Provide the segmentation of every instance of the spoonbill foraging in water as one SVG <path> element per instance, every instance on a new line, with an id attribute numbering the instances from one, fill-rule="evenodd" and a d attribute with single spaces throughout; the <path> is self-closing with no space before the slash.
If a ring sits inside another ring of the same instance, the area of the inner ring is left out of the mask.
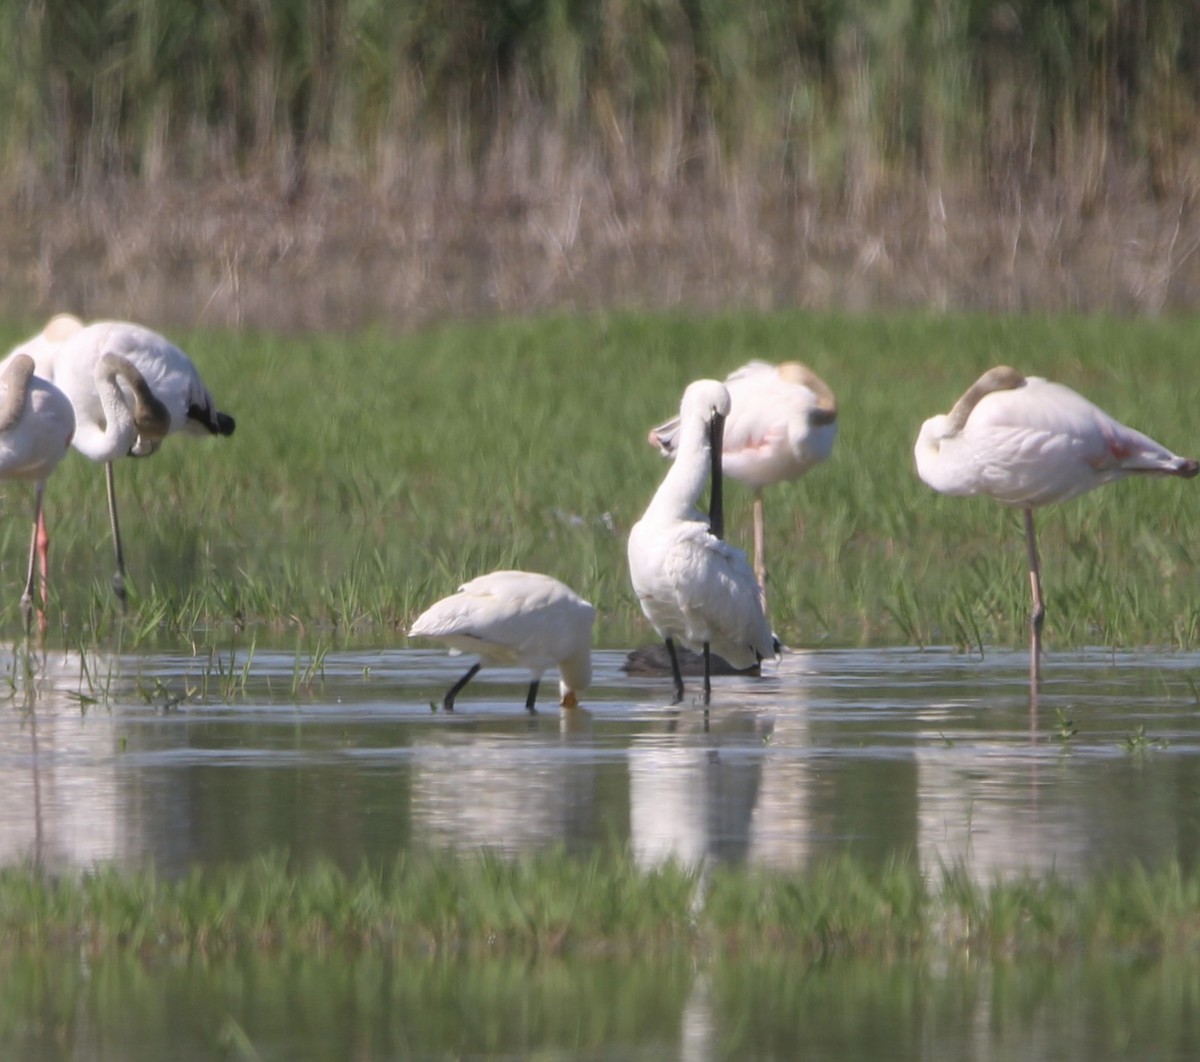
<path id="1" fill-rule="evenodd" d="M 567 708 L 578 707 L 577 694 L 591 685 L 591 640 L 595 609 L 562 582 L 547 575 L 515 570 L 501 570 L 480 576 L 462 585 L 457 592 L 434 603 L 415 620 L 408 632 L 409 637 L 433 638 L 448 645 L 452 652 L 475 653 L 479 659 L 446 693 L 441 704 L 447 712 L 453 711 L 456 697 L 484 665 L 523 667 L 529 669 L 531 677 L 525 707 L 533 715 L 540 682 L 545 671 L 555 667 L 560 671 L 560 706 Z"/>
<path id="2" fill-rule="evenodd" d="M 777 365 L 753 360 L 730 373 L 724 381 L 732 405 L 725 423 L 722 447 L 722 473 L 753 488 L 754 569 L 765 607 L 767 574 L 766 567 L 763 492 L 767 486 L 799 478 L 830 456 L 837 432 L 837 401 L 831 389 L 815 372 L 797 361 Z M 675 457 L 681 420 L 676 417 L 651 430 L 649 439 L 665 456 Z"/>
<path id="3" fill-rule="evenodd" d="M 15 349 L 6 362 L 22 354 L 33 357 L 38 374 L 51 381 L 65 393 L 75 411 L 76 430 L 72 445 L 87 457 L 105 465 L 107 495 L 116 561 L 113 588 L 124 610 L 126 604 L 125 565 L 119 530 L 112 462 L 125 456 L 142 457 L 155 453 L 167 435 L 178 432 L 195 435 L 232 435 L 235 419 L 219 410 L 190 358 L 164 337 L 139 325 L 123 322 L 99 322 L 88 325 L 65 313 L 52 318 L 42 333 Z"/>
<path id="4" fill-rule="evenodd" d="M 0 478 L 34 481 L 34 516 L 26 583 L 21 600 L 27 631 L 30 625 L 36 562 L 40 559 L 42 606 L 46 605 L 47 559 L 48 543 L 44 536 L 42 505 L 46 480 L 67 452 L 75 430 L 75 413 L 67 396 L 53 384 L 34 374 L 35 360 L 27 354 L 20 354 L 7 360 L 0 377 Z"/>
<path id="5" fill-rule="evenodd" d="M 700 380 L 689 385 L 682 398 L 673 463 L 643 515 L 630 531 L 628 549 L 631 580 L 643 611 L 665 643 L 672 666 L 676 704 L 683 700 L 684 686 L 675 648 L 675 638 L 704 655 L 704 705 L 711 701 L 710 656 L 714 652 L 739 669 L 751 667 L 767 656 L 776 657 L 780 648 L 765 617 L 758 585 L 745 553 L 722 540 L 721 434 L 731 407 L 729 391 L 718 380 Z M 697 509 L 697 500 L 712 475 L 710 511 L 708 518 Z"/>
<path id="6" fill-rule="evenodd" d="M 1198 460 L 1180 457 L 1147 436 L 1120 423 L 1069 387 L 1037 377 L 1026 377 L 1009 366 L 997 366 L 984 373 L 955 404 L 949 414 L 934 416 L 923 423 L 914 449 L 919 478 L 945 495 L 988 495 L 1003 504 L 1023 509 L 1033 607 L 1031 618 L 1031 675 L 1036 681 L 1039 671 L 1044 609 L 1032 509 L 1068 499 L 1129 475 L 1164 475 L 1192 478 L 1200 471 Z"/>

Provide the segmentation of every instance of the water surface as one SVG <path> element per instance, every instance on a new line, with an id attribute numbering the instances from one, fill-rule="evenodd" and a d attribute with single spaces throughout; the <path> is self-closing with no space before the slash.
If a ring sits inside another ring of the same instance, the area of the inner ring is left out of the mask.
<path id="1" fill-rule="evenodd" d="M 1070 878 L 1128 861 L 1194 863 L 1200 838 L 1200 659 L 1196 655 L 1092 652 L 1052 656 L 1033 712 L 1024 653 L 963 656 L 949 651 L 853 650 L 790 653 L 761 678 L 718 678 L 708 717 L 692 699 L 673 709 L 668 680 L 625 676 L 623 652 L 597 652 L 595 683 L 581 710 L 560 712 L 548 681 L 536 718 L 524 712 L 525 675 L 502 669 L 483 672 L 462 694 L 454 715 L 431 709 L 465 664 L 438 651 L 332 653 L 315 661 L 285 653 L 200 657 L 166 654 L 80 659 L 74 654 L 49 654 L 32 682 L 15 681 L 12 702 L 0 715 L 0 863 L 34 858 L 49 866 L 152 865 L 168 875 L 279 849 L 304 860 L 331 859 L 347 870 L 387 863 L 406 848 L 531 850 L 556 844 L 575 852 L 626 845 L 647 865 L 671 857 L 795 868 L 843 851 L 874 863 L 915 856 L 926 867 L 959 862 L 980 878 L 1052 869 Z"/>
<path id="2" fill-rule="evenodd" d="M 559 713 L 548 681 L 538 716 L 524 713 L 525 675 L 486 671 L 463 692 L 454 715 L 430 710 L 465 665 L 436 651 L 330 653 L 322 658 L 240 650 L 220 656 L 50 654 L 28 675 L 19 654 L 4 659 L 11 702 L 0 713 L 0 864 L 31 860 L 58 871 L 109 863 L 173 874 L 277 851 L 343 866 L 386 865 L 405 849 L 530 851 L 552 845 L 583 853 L 628 847 L 645 866 L 670 858 L 798 869 L 844 851 L 875 864 L 912 857 L 933 873 L 953 862 L 981 880 L 1033 870 L 1073 877 L 1133 861 L 1196 863 L 1200 820 L 1200 656 L 1090 652 L 1051 656 L 1033 712 L 1024 653 L 965 656 L 942 650 L 792 652 L 760 679 L 718 678 L 708 717 L 695 703 L 669 707 L 669 680 L 626 677 L 622 653 L 601 652 L 584 710 Z M 729 955 L 719 962 L 562 959 L 399 960 L 387 955 L 262 955 L 251 952 L 219 959 L 0 955 L 0 1056 L 39 1061 L 72 1057 L 362 1059 L 501 1057 L 660 1059 L 768 1058 L 1049 1060 L 1190 1059 L 1200 1055 L 1200 964 L 1193 957 L 1065 956 L 1058 962 L 806 962 Z"/>

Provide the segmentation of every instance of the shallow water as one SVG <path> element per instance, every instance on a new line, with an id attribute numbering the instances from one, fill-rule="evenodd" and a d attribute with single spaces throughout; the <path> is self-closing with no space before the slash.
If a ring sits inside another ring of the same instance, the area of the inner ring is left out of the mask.
<path id="1" fill-rule="evenodd" d="M 1025 654 L 894 650 L 792 652 L 760 679 L 718 678 L 709 717 L 694 703 L 669 708 L 670 680 L 624 676 L 622 653 L 601 651 L 584 710 L 559 713 L 548 681 L 537 717 L 524 713 L 525 678 L 517 672 L 485 671 L 461 695 L 454 715 L 430 711 L 465 665 L 438 652 L 405 650 L 299 659 L 291 653 L 90 657 L 51 653 L 30 677 L 12 654 L 4 661 L 12 696 L 0 717 L 0 863 L 34 859 L 59 870 L 107 862 L 174 873 L 278 850 L 356 870 L 364 863 L 387 865 L 403 849 L 630 848 L 645 866 L 670 857 L 793 868 L 845 851 L 873 863 L 915 856 L 929 870 L 955 862 L 983 881 L 1029 869 L 1073 877 L 1130 861 L 1195 863 L 1200 845 L 1200 655 L 1090 652 L 1049 657 L 1033 712 Z M 1200 1052 L 1200 963 L 1191 958 L 931 965 L 839 962 L 815 966 L 749 957 L 693 967 L 691 960 L 613 963 L 590 960 L 416 962 L 368 954 L 351 957 L 245 956 L 154 965 L 120 954 L 92 965 L 65 955 L 0 957 L 0 1057 L 259 1058 L 582 1057 L 610 1058 L 837 1057 L 842 1060 L 1195 1058 Z"/>
<path id="2" fill-rule="evenodd" d="M 947 651 L 847 650 L 790 653 L 761 678 L 718 678 L 709 717 L 693 702 L 671 709 L 669 679 L 626 677 L 621 652 L 597 652 L 595 683 L 582 710 L 560 712 L 547 681 L 536 718 L 523 711 L 525 680 L 519 671 L 486 670 L 466 688 L 453 715 L 430 710 L 465 666 L 438 651 L 328 654 L 302 683 L 309 662 L 281 652 L 220 659 L 169 654 L 93 658 L 51 653 L 32 680 L 14 676 L 12 704 L 0 713 L 0 863 L 33 858 L 54 868 L 109 862 L 173 874 L 278 849 L 303 859 L 331 859 L 345 869 L 390 862 L 402 848 L 498 848 L 512 853 L 558 844 L 574 852 L 627 844 L 646 865 L 672 856 L 798 868 L 819 857 L 847 851 L 874 864 L 914 855 L 927 867 L 956 862 L 980 878 L 1053 868 L 1068 878 L 1132 859 L 1152 864 L 1170 856 L 1194 865 L 1200 845 L 1200 658 L 1193 654 L 1113 654 L 1100 651 L 1050 657 L 1034 713 L 1023 652 L 966 656 Z"/>

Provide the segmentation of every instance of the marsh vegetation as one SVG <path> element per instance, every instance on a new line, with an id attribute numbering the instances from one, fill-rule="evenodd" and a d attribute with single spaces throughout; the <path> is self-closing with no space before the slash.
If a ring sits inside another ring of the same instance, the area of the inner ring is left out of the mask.
<path id="1" fill-rule="evenodd" d="M 117 470 L 135 604 L 121 624 L 108 587 L 111 568 L 101 471 L 71 454 L 51 479 L 46 501 L 51 527 L 51 638 L 90 645 L 121 630 L 125 646 L 196 640 L 243 628 L 265 645 L 291 647 L 300 631 L 334 644 L 397 645 L 417 611 L 474 575 L 504 566 L 555 574 L 597 606 L 596 645 L 627 648 L 649 636 L 628 584 L 624 540 L 665 470 L 645 432 L 672 412 L 687 381 L 721 374 L 751 357 L 806 360 L 834 388 L 842 410 L 833 458 L 799 482 L 775 488 L 767 510 L 772 551 L 771 612 L 781 638 L 793 647 L 954 644 L 968 650 L 1022 643 L 1029 608 L 1018 516 L 984 499 L 941 498 L 916 479 L 911 450 L 921 420 L 946 409 L 982 369 L 1001 360 L 1070 384 L 1122 420 L 1187 454 L 1195 393 L 1192 321 L 889 316 L 790 314 L 690 316 L 608 314 L 444 326 L 397 337 L 374 331 L 347 336 L 196 333 L 177 335 L 240 426 L 232 440 L 174 440 L 150 461 L 122 461 Z M 1040 514 L 1049 648 L 1086 645 L 1193 648 L 1198 637 L 1193 538 L 1200 498 L 1187 482 L 1124 481 Z M 0 609 L 15 634 L 25 552 L 27 488 L 9 483 L 0 560 L 11 588 Z M 729 538 L 750 545 L 749 493 L 730 487 Z"/>

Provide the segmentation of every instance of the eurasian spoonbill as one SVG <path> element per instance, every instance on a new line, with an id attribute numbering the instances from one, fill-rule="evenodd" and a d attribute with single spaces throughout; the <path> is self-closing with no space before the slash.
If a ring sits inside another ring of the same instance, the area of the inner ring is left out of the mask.
<path id="1" fill-rule="evenodd" d="M 577 694 L 592 682 L 591 640 L 595 609 L 562 582 L 547 575 L 523 571 L 503 570 L 480 576 L 462 585 L 457 592 L 434 603 L 413 622 L 408 636 L 435 639 L 448 645 L 452 652 L 473 653 L 480 659 L 446 692 L 442 704 L 447 712 L 453 711 L 456 697 L 484 665 L 528 668 L 531 679 L 525 706 L 534 715 L 540 680 L 545 671 L 556 666 L 560 673 L 560 705 L 567 708 L 578 707 Z"/>
<path id="2" fill-rule="evenodd" d="M 684 686 L 675 650 L 675 638 L 704 655 L 704 705 L 711 701 L 710 653 L 717 653 L 737 669 L 751 667 L 765 657 L 777 657 L 780 648 L 765 617 L 758 585 L 745 553 L 722 540 L 721 437 L 724 421 L 730 410 L 730 393 L 720 381 L 702 380 L 690 384 L 683 394 L 673 463 L 640 520 L 630 529 L 628 553 L 632 583 L 643 611 L 665 643 L 671 661 L 676 703 L 683 701 Z M 712 479 L 710 514 L 707 518 L 696 506 L 710 474 Z"/>

